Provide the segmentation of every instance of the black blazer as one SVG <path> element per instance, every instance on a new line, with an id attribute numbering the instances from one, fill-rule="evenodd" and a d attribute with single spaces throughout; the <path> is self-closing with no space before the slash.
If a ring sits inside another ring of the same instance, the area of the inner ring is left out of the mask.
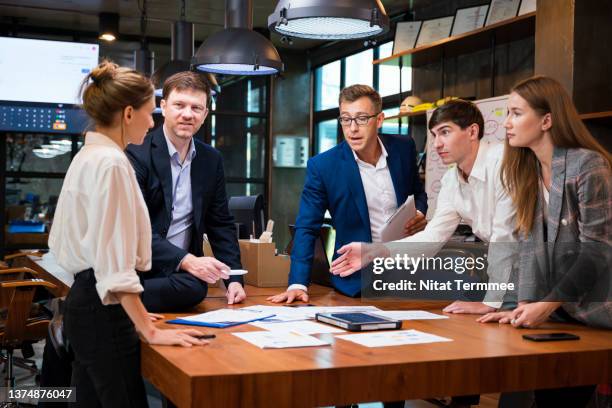
<path id="1" fill-rule="evenodd" d="M 193 229 L 189 252 L 176 247 L 166 239 L 171 220 L 172 196 L 172 177 L 169 153 L 162 126 L 146 135 L 142 145 L 129 145 L 126 152 L 133 166 L 145 201 L 147 205 L 152 227 L 152 276 L 161 273 L 168 276 L 175 271 L 183 258 L 188 252 L 196 256 L 202 256 L 203 233 L 206 233 L 216 258 L 233 269 L 241 269 L 240 254 L 233 217 L 228 209 L 222 157 L 217 150 L 194 138 L 196 154 L 190 168 L 193 209 Z M 229 282 L 237 281 L 242 283 L 242 276 L 231 276 Z"/>

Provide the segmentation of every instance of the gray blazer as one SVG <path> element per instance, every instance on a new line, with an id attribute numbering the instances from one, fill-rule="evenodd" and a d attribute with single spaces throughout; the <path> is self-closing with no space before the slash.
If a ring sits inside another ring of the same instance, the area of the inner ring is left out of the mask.
<path id="1" fill-rule="evenodd" d="M 521 238 L 521 253 L 519 271 L 519 301 L 552 300 L 563 300 L 563 308 L 570 316 L 588 325 L 612 328 L 612 305 L 610 293 L 610 279 L 612 263 L 612 173 L 605 159 L 598 153 L 587 149 L 555 148 L 552 163 L 552 181 L 545 230 L 544 217 L 544 198 L 540 190 L 533 229 L 529 235 Z"/>

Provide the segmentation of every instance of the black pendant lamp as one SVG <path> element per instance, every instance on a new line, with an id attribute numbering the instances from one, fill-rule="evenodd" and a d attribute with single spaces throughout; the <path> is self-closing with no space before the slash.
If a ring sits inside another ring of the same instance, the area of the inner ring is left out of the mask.
<path id="1" fill-rule="evenodd" d="M 194 52 L 194 37 L 193 24 L 184 20 L 185 12 L 184 0 L 181 12 L 181 20 L 172 24 L 171 41 L 171 60 L 163 65 L 157 70 L 153 74 L 151 78 L 155 88 L 155 92 L 156 96 L 162 96 L 163 86 L 166 79 L 177 73 L 191 70 L 191 65 L 190 61 Z M 202 73 L 203 77 L 209 84 L 213 96 L 220 92 L 220 88 L 214 74 Z"/>
<path id="2" fill-rule="evenodd" d="M 219 74 L 236 75 L 270 75 L 282 72 L 283 64 L 275 47 L 266 37 L 252 30 L 252 0 L 226 0 L 225 28 L 213 34 L 200 46 L 192 60 L 192 64 L 197 70 Z"/>
<path id="3" fill-rule="evenodd" d="M 274 12 L 268 18 L 268 25 L 270 30 L 287 37 L 327 40 L 341 40 L 369 38 L 383 34 L 389 30 L 389 19 L 380 0 L 279 0 Z"/>
<path id="4" fill-rule="evenodd" d="M 119 26 L 119 14 L 115 13 L 110 13 L 104 12 L 99 14 L 99 39 L 110 42 L 114 41 L 118 38 Z"/>
<path id="5" fill-rule="evenodd" d="M 146 37 L 147 17 L 147 0 L 143 1 L 140 25 L 141 43 L 140 49 L 134 51 L 134 66 L 136 70 L 149 77 L 152 73 L 154 68 L 154 55 L 153 51 L 149 50 Z"/>

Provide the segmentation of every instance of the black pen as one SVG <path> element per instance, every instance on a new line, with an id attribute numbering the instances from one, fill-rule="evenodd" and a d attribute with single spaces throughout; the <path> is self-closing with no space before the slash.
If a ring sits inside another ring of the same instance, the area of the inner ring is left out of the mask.
<path id="1" fill-rule="evenodd" d="M 212 339 L 216 338 L 216 335 L 214 334 L 202 334 L 200 335 L 194 336 L 200 339 Z"/>

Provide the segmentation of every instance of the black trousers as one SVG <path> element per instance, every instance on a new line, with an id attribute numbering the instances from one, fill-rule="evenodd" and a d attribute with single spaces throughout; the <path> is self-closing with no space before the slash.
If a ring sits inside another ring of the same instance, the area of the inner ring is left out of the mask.
<path id="1" fill-rule="evenodd" d="M 537 408 L 550 408 L 563 407 L 582 408 L 587 406 L 591 399 L 595 391 L 596 387 L 595 385 L 590 385 L 588 386 L 572 387 L 553 389 L 543 389 L 534 391 L 535 399 Z"/>
<path id="2" fill-rule="evenodd" d="M 145 272 L 141 274 L 141 282 L 144 288 L 142 295 L 142 300 L 145 307 L 149 312 L 166 312 L 171 311 L 176 312 L 191 309 L 203 301 L 207 293 L 207 284 L 189 273 L 180 271 L 166 275 L 159 273 Z"/>
<path id="3" fill-rule="evenodd" d="M 66 300 L 64 319 L 66 337 L 74 354 L 72 377 L 71 385 L 76 387 L 77 407 L 131 408 L 136 407 L 148 407 L 143 381 L 140 370 L 140 341 L 134 326 L 121 305 L 102 305 L 95 287 L 96 282 L 93 270 L 87 270 L 77 274 Z"/>

